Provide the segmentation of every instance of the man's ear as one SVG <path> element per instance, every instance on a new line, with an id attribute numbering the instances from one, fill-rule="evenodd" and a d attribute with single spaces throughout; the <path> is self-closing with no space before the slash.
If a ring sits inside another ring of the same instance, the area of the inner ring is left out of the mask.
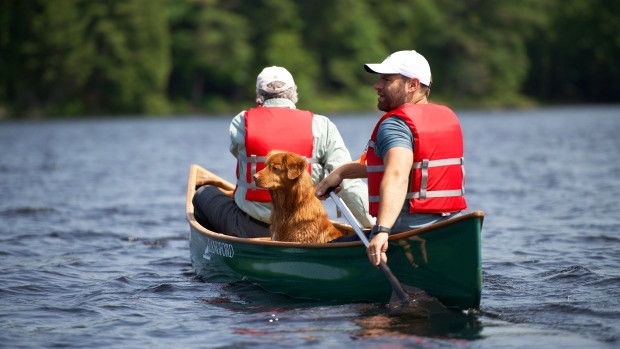
<path id="1" fill-rule="evenodd" d="M 411 78 L 406 81 L 406 91 L 409 93 L 414 93 L 415 91 L 420 89 L 421 85 L 418 78 Z"/>
<path id="2" fill-rule="evenodd" d="M 289 153 L 285 155 L 285 160 L 287 168 L 287 175 L 288 179 L 294 179 L 300 176 L 307 167 L 307 163 L 305 159 L 300 156 L 296 154 Z"/>

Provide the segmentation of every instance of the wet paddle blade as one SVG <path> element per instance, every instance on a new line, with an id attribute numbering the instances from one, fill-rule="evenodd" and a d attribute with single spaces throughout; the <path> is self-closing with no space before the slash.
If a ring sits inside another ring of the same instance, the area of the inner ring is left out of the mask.
<path id="1" fill-rule="evenodd" d="M 401 284 L 407 296 L 407 302 L 402 302 L 402 297 L 395 292 L 393 292 L 388 307 L 402 311 L 418 315 L 422 317 L 427 317 L 444 313 L 448 313 L 450 311 L 443 304 L 423 290 L 419 288 Z"/>

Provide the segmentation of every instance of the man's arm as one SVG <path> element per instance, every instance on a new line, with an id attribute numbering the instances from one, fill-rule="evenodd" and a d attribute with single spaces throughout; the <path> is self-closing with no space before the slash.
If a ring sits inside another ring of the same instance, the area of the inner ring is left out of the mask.
<path id="1" fill-rule="evenodd" d="M 338 186 L 341 184 L 343 179 L 363 178 L 367 177 L 367 170 L 366 165 L 362 164 L 358 162 L 350 162 L 345 164 L 344 164 L 334 170 L 317 185 L 316 195 L 320 197 L 326 197 L 325 194 L 326 190 L 331 187 Z"/>
<path id="2" fill-rule="evenodd" d="M 323 165 L 323 168 L 331 172 L 343 164 L 351 162 L 351 156 L 337 128 L 329 119 L 321 117 L 320 119 L 315 115 L 314 121 L 322 132 L 318 132 L 321 136 L 317 143 L 315 155 L 319 157 Z M 366 184 L 358 177 L 342 181 L 342 189 L 338 194 L 349 208 L 360 223 L 365 227 L 371 227 L 374 223 L 374 219 L 368 212 L 368 194 Z M 324 175 L 323 171 L 320 173 L 312 173 L 321 179 Z"/>
<path id="3" fill-rule="evenodd" d="M 245 147 L 245 122 L 244 117 L 245 111 L 242 111 L 234 117 L 229 126 L 229 130 L 230 144 L 229 149 L 232 154 L 236 159 L 241 149 Z"/>
<path id="4" fill-rule="evenodd" d="M 381 182 L 380 191 L 380 200 L 379 211 L 376 224 L 382 226 L 390 228 L 393 226 L 403 206 L 406 196 L 409 183 L 409 176 L 413 163 L 413 154 L 412 150 L 404 147 L 397 146 L 389 149 L 384 158 L 385 171 Z M 387 262 L 386 252 L 388 247 L 388 233 L 377 233 L 370 242 L 367 252 L 372 263 L 378 267 L 380 260 Z"/>

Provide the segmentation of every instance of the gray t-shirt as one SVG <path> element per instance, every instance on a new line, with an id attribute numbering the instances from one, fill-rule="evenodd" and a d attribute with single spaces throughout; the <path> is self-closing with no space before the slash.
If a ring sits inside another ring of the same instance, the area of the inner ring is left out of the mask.
<path id="1" fill-rule="evenodd" d="M 376 138 L 375 151 L 376 155 L 383 158 L 389 149 L 397 146 L 409 149 L 414 151 L 414 138 L 411 130 L 404 120 L 398 117 L 392 116 L 383 121 L 379 127 Z M 392 234 L 417 228 L 444 220 L 460 213 L 455 213 L 446 215 L 440 214 L 417 213 L 413 214 L 409 214 L 409 200 L 405 200 L 401 212 L 398 217 L 392 228 Z M 409 183 L 412 183 L 410 178 Z"/>

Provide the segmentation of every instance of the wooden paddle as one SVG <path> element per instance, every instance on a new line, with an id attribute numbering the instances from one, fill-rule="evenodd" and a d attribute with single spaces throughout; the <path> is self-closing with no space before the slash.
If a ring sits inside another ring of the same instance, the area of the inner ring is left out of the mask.
<path id="1" fill-rule="evenodd" d="M 397 278 L 396 278 L 387 264 L 381 261 L 379 267 L 385 275 L 392 287 L 393 293 L 390 301 L 391 303 L 395 300 L 399 300 L 402 305 L 411 306 L 415 306 L 417 311 L 421 313 L 426 313 L 423 315 L 430 315 L 448 311 L 440 302 L 433 297 L 429 296 L 425 291 L 419 288 L 401 284 Z M 335 187 L 327 188 L 327 192 L 343 214 L 365 246 L 368 247 L 369 243 L 368 239 L 361 229 L 361 225 L 340 197 L 334 192 Z M 423 304 L 419 301 L 423 301 Z"/>

